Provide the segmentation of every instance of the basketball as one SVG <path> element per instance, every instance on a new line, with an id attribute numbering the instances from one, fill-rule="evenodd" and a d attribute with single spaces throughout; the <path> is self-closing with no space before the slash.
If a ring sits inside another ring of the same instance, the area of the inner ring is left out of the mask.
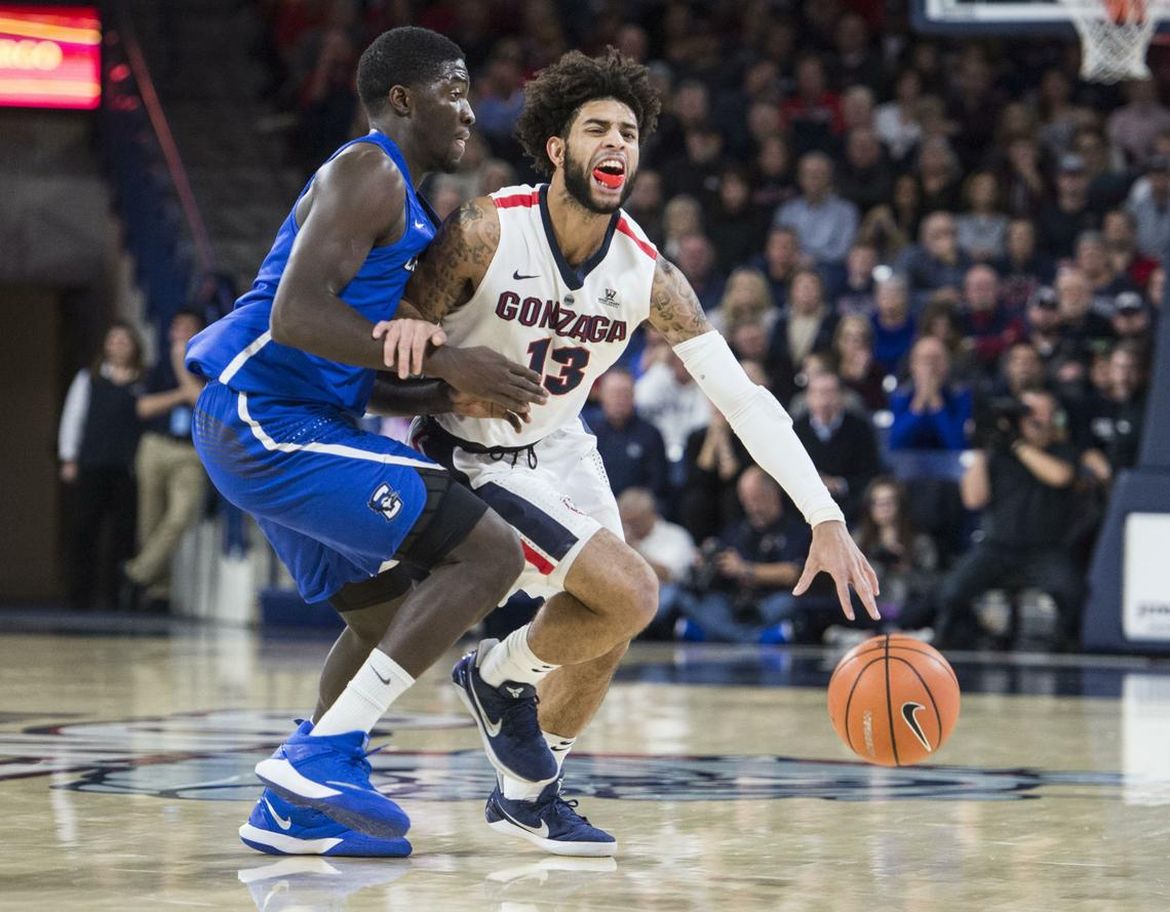
<path id="1" fill-rule="evenodd" d="M 955 673 L 945 658 L 931 646 L 909 636 L 894 634 L 874 637 L 857 645 L 840 660 L 828 685 L 828 710 L 833 727 L 845 745 L 865 761 L 884 766 L 908 766 L 932 757 L 951 735 L 959 714 L 960 692 Z"/>

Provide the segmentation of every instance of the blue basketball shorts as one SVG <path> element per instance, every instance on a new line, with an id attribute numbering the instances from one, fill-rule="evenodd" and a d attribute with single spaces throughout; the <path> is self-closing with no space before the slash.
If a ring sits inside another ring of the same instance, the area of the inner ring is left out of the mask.
<path id="1" fill-rule="evenodd" d="M 308 603 L 329 600 L 350 584 L 366 581 L 393 568 L 417 539 L 426 537 L 431 560 L 463 539 L 487 508 L 473 498 L 450 511 L 450 501 L 469 498 L 438 464 L 397 441 L 361 430 L 350 416 L 327 404 L 284 400 L 260 394 L 240 392 L 214 381 L 204 388 L 194 412 L 193 442 L 214 485 L 225 498 L 254 517 Z M 442 530 L 433 519 L 443 513 L 456 515 Z"/>

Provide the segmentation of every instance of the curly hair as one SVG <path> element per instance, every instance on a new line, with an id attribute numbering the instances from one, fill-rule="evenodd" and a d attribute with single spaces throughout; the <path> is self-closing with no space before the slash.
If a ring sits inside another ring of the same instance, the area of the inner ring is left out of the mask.
<path id="1" fill-rule="evenodd" d="M 554 169 L 546 151 L 547 139 L 552 136 L 566 136 L 579 109 L 589 101 L 612 98 L 630 107 L 637 120 L 640 142 L 655 130 L 661 104 L 646 67 L 623 55 L 611 46 L 600 56 L 591 58 L 578 51 L 569 51 L 526 85 L 524 106 L 516 126 L 516 136 L 538 172 L 549 176 Z"/>

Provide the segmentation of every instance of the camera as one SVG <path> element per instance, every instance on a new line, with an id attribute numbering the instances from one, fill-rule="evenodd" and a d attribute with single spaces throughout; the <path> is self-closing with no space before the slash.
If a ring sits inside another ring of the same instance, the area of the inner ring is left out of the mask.
<path id="1" fill-rule="evenodd" d="M 1010 396 L 1002 396 L 991 399 L 976 411 L 973 438 L 973 442 L 978 448 L 999 449 L 1007 449 L 1019 437 L 1020 431 L 1019 427 L 1021 419 L 1030 414 L 1030 408 L 1018 399 Z"/>

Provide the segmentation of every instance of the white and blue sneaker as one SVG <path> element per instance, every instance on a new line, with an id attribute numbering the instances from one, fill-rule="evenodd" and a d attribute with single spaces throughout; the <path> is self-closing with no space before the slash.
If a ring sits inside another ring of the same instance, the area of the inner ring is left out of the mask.
<path id="1" fill-rule="evenodd" d="M 405 857 L 411 855 L 412 845 L 404 838 L 380 838 L 350 828 L 311 808 L 298 807 L 286 801 L 271 789 L 265 789 L 253 809 L 248 821 L 239 828 L 239 835 L 244 844 L 260 852 L 275 855 L 308 855 L 362 857 Z"/>
<path id="2" fill-rule="evenodd" d="M 548 784 L 535 801 L 506 799 L 498 785 L 488 799 L 485 810 L 486 822 L 494 831 L 526 840 L 553 854 L 565 856 L 608 857 L 616 854 L 617 842 L 613 836 L 590 824 L 588 820 L 576 811 L 577 800 L 564 800 L 561 793 L 563 779 L 559 778 Z"/>
<path id="3" fill-rule="evenodd" d="M 261 761 L 255 768 L 257 776 L 284 799 L 300 807 L 313 808 L 347 827 L 373 836 L 390 839 L 403 836 L 410 827 L 409 818 L 396 803 L 374 789 L 370 781 L 371 768 L 367 758 L 368 735 L 360 731 L 327 736 L 312 736 L 312 722 L 303 721 L 297 731 L 268 759 Z"/>
<path id="4" fill-rule="evenodd" d="M 350 907 L 347 900 L 355 893 L 370 888 L 387 886 L 410 872 L 414 868 L 409 860 L 346 861 L 302 856 L 285 858 L 256 867 L 241 869 L 237 875 L 240 882 L 246 886 L 259 912 L 305 912 L 309 910 L 338 910 Z"/>
<path id="5" fill-rule="evenodd" d="M 457 662 L 452 671 L 452 680 L 462 701 L 470 712 L 480 731 L 488 758 L 497 771 L 513 778 L 535 783 L 551 780 L 558 775 L 557 763 L 542 734 L 537 717 L 537 689 L 529 683 L 507 681 L 497 688 L 484 681 L 479 672 L 479 664 L 485 652 L 497 644 L 497 640 L 487 639 Z"/>

